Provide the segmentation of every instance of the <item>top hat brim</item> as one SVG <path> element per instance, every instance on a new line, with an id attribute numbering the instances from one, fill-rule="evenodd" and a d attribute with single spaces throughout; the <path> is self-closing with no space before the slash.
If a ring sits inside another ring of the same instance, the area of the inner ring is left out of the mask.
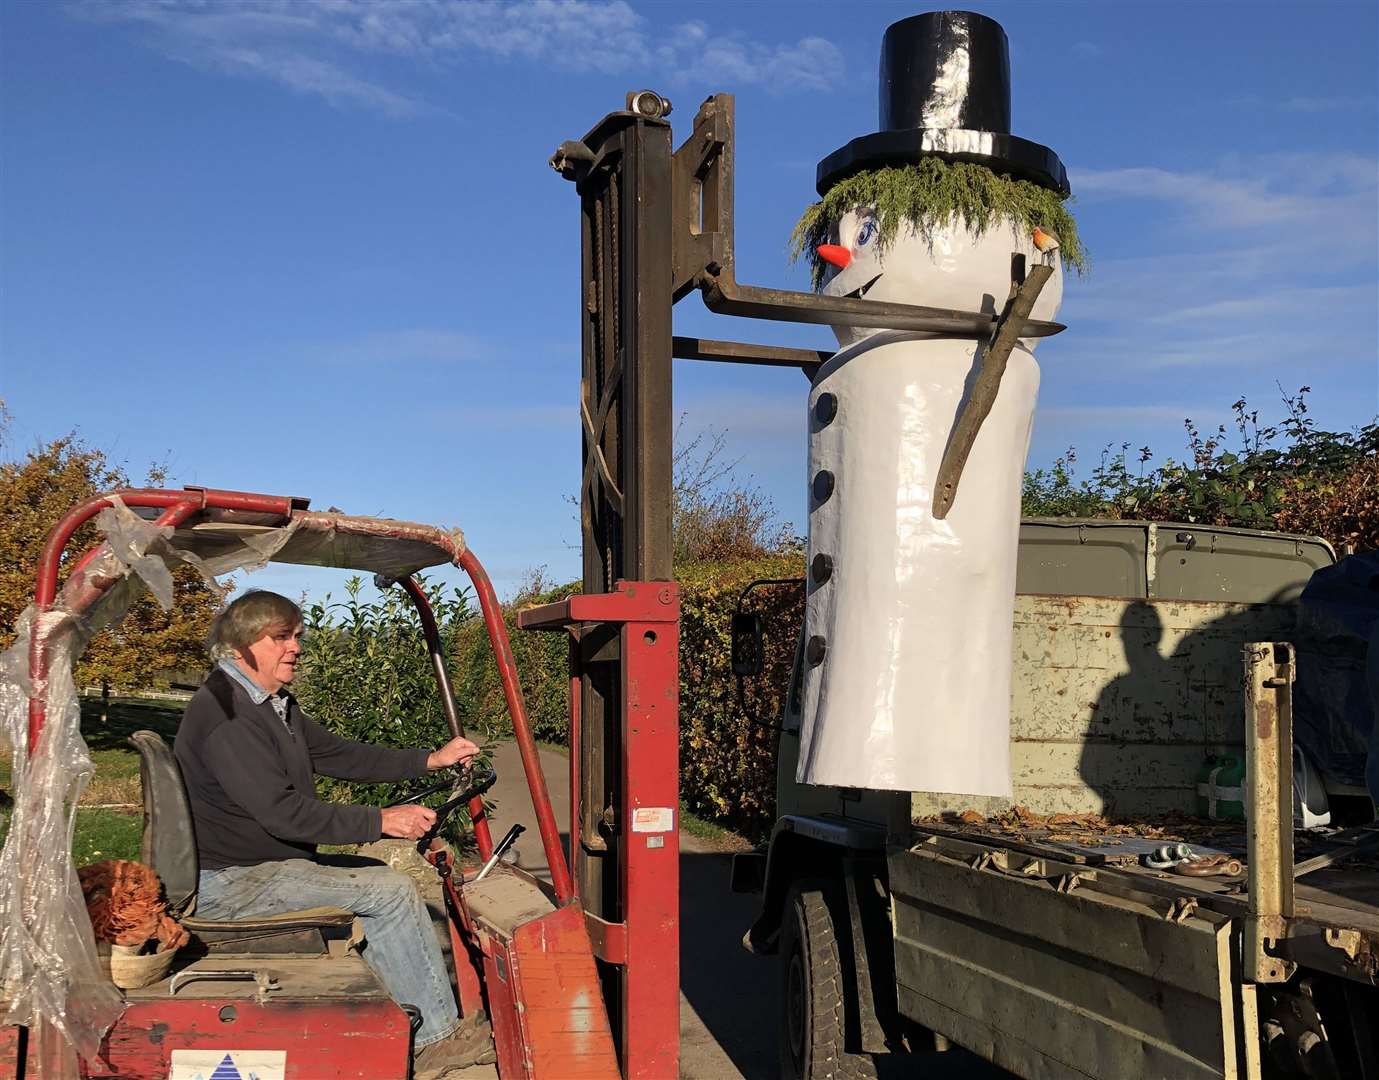
<path id="1" fill-rule="evenodd" d="M 821 197 L 836 183 L 858 172 L 879 167 L 915 164 L 921 157 L 936 156 L 946 160 L 974 162 L 1052 190 L 1065 197 L 1070 193 L 1066 170 L 1056 153 L 1043 145 L 1005 133 L 953 128 L 907 128 L 881 131 L 854 139 L 821 161 L 816 172 L 816 189 Z"/>

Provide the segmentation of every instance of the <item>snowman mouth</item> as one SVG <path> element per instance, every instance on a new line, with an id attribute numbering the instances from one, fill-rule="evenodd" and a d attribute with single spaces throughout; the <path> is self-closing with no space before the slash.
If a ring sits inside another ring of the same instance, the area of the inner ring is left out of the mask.
<path id="1" fill-rule="evenodd" d="M 867 293 L 884 274 L 879 273 L 864 284 L 848 293 L 844 294 L 845 298 L 863 298 Z"/>

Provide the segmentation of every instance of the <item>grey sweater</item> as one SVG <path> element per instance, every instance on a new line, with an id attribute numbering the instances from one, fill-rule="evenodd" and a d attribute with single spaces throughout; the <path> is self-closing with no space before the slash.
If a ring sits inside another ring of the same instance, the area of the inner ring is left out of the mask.
<path id="1" fill-rule="evenodd" d="M 316 797 L 313 774 L 367 782 L 394 781 L 426 774 L 427 750 L 394 749 L 349 741 L 332 734 L 304 715 L 289 694 L 285 724 L 268 700 L 258 704 L 222 670 L 216 668 L 188 704 L 174 744 L 190 803 L 201 870 L 314 856 L 317 844 L 365 843 L 381 837 L 381 818 L 379 808 L 323 802 Z"/>

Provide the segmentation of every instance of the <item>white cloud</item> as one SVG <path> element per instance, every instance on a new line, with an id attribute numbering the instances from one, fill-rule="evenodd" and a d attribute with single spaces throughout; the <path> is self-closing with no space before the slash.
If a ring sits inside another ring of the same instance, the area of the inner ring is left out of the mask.
<path id="1" fill-rule="evenodd" d="M 1375 96 L 1310 96 L 1303 95 L 1290 98 L 1283 102 L 1282 107 L 1285 111 L 1299 113 L 1312 114 L 1374 110 L 1379 101 Z"/>
<path id="2" fill-rule="evenodd" d="M 1152 316 L 1149 321 L 1155 324 L 1179 324 L 1205 321 L 1250 320 L 1266 317 L 1315 315 L 1336 308 L 1344 309 L 1372 302 L 1376 296 L 1376 285 L 1317 287 L 1298 287 L 1290 283 L 1286 288 L 1264 294 L 1218 300 L 1179 308 Z"/>
<path id="3" fill-rule="evenodd" d="M 1082 221 L 1116 228 L 1115 236 L 1087 235 L 1094 259 L 1089 277 L 1068 284 L 1060 317 L 1071 329 L 1039 350 L 1046 400 L 1038 412 L 1034 461 L 1070 442 L 1094 446 L 1127 438 L 1165 448 L 1164 432 L 1189 415 L 1206 427 L 1230 420 L 1223 407 L 1240 396 L 1267 408 L 1282 387 L 1316 383 L 1329 398 L 1327 423 L 1340 427 L 1370 419 L 1376 411 L 1376 302 L 1379 287 L 1379 162 L 1354 153 L 1318 152 L 1225 157 L 1209 165 L 1177 170 L 1155 165 L 1074 172 L 1073 186 L 1083 206 Z M 1196 402 L 1170 405 L 1186 395 Z"/>
<path id="4" fill-rule="evenodd" d="M 260 75 L 305 95 L 318 95 L 333 105 L 357 105 L 395 116 L 410 116 L 422 110 L 421 103 L 377 84 L 357 78 L 330 62 L 291 52 L 219 47 L 202 58 L 209 65 L 230 74 Z"/>
<path id="5" fill-rule="evenodd" d="M 676 64 L 680 81 L 690 74 L 702 82 L 720 82 L 732 85 L 761 85 L 778 92 L 793 89 L 826 90 L 841 81 L 843 70 L 842 56 L 836 47 L 821 37 L 806 37 L 793 44 L 766 45 L 737 37 L 709 39 L 701 23 L 682 26 L 683 44 L 677 51 L 682 55 Z M 695 49 L 692 66 L 687 66 L 683 49 Z"/>
<path id="6" fill-rule="evenodd" d="M 1379 240 L 1379 162 L 1353 153 L 1228 158 L 1209 170 L 1176 171 L 1155 167 L 1076 171 L 1073 188 L 1086 204 L 1106 204 L 1137 233 L 1119 236 L 1116 257 L 1097 260 L 1094 236 L 1092 276 L 1069 289 L 1065 316 L 1109 322 L 1153 322 L 1157 334 L 1176 327 L 1215 337 L 1267 328 L 1284 336 L 1357 323 L 1360 313 L 1374 311 L 1376 244 Z"/>
<path id="7" fill-rule="evenodd" d="M 1306 230 L 1303 234 L 1279 238 L 1290 240 L 1365 240 L 1363 227 L 1358 238 L 1355 227 L 1374 220 L 1379 181 L 1379 164 L 1372 158 L 1346 153 L 1322 153 L 1313 155 L 1283 154 L 1244 159 L 1228 157 L 1212 170 L 1175 171 L 1159 167 L 1137 167 L 1102 170 L 1074 169 L 1071 176 L 1074 192 L 1087 201 L 1106 199 L 1137 199 L 1165 204 L 1193 226 L 1210 230 L 1253 230 L 1267 240 L 1271 235 L 1263 230 L 1278 228 Z"/>
<path id="8" fill-rule="evenodd" d="M 424 102 L 365 73 L 388 59 L 451 65 L 478 54 L 573 72 L 644 73 L 679 84 L 692 77 L 762 87 L 772 93 L 826 89 L 842 79 L 842 53 L 823 37 L 804 37 L 794 42 L 765 43 L 734 34 L 716 36 L 703 21 L 686 21 L 664 34 L 623 0 L 605 3 L 582 0 L 388 0 L 126 0 L 117 4 L 88 0 L 71 9 L 89 19 L 138 25 L 147 35 L 149 44 L 176 60 L 204 69 L 272 81 L 299 93 L 319 96 L 336 106 L 362 106 L 388 115 L 407 116 L 427 109 Z"/>

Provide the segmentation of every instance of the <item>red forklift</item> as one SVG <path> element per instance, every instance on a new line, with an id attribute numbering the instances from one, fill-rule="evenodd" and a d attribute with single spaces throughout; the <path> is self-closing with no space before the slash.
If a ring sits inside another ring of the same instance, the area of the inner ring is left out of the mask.
<path id="1" fill-rule="evenodd" d="M 619 742 L 634 771 L 618 809 L 642 841 L 621 860 L 626 899 L 616 922 L 587 914 L 575 888 L 530 729 L 500 606 L 487 574 L 458 531 L 395 520 L 311 512 L 303 499 L 204 488 L 125 490 L 94 498 L 74 508 L 49 535 L 38 570 L 34 602 L 12 654 L 27 653 L 27 723 L 16 754 L 15 805 L 4 865 L 16 911 L 31 948 L 5 976 L 5 995 L 38 986 L 18 1007 L 35 1012 L 33 1025 L 0 1028 L 0 1073 L 25 1077 L 220 1078 L 401 1080 L 410 1075 L 414 1012 L 390 999 L 348 939 L 353 913 L 328 907 L 240 921 L 196 918 L 197 858 L 186 795 L 176 760 L 160 735 L 138 732 L 144 807 L 142 859 L 160 874 L 172 909 L 196 939 L 162 980 L 125 993 L 106 1032 L 101 1001 L 115 993 L 80 962 L 94 956 L 90 926 L 65 917 L 76 881 L 65 844 L 75 800 L 66 775 L 82 766 L 72 749 L 80 714 L 70 668 L 94 629 L 115 623 L 141 578 L 155 588 L 181 562 L 215 575 L 274 562 L 328 566 L 375 574 L 377 584 L 401 586 L 416 607 L 450 734 L 462 734 L 435 618 L 415 574 L 426 567 L 456 564 L 470 575 L 497 664 L 552 880 L 549 884 L 500 859 L 519 828 L 494 845 L 481 797 L 496 777 L 466 770 L 403 801 L 445 793 L 434 830 L 417 845 L 441 878 L 460 1014 L 478 1040 L 491 1030 L 502 1077 L 673 1077 L 678 1047 L 676 772 L 676 595 L 672 584 L 622 582 L 610 596 L 581 596 L 527 617 L 545 627 L 614 625 L 642 700 L 628 703 L 622 719 L 635 734 Z M 467 805 L 482 866 L 465 871 L 434 836 L 447 815 Z M 94 518 L 107 538 L 74 560 L 63 556 L 72 534 Z M 636 1008 L 605 1004 L 607 985 L 637 993 Z M 59 1004 L 55 1016 L 31 1008 L 42 993 Z M 44 956 L 64 959 L 58 970 L 40 971 Z M 580 761 L 577 726 L 571 761 Z"/>

